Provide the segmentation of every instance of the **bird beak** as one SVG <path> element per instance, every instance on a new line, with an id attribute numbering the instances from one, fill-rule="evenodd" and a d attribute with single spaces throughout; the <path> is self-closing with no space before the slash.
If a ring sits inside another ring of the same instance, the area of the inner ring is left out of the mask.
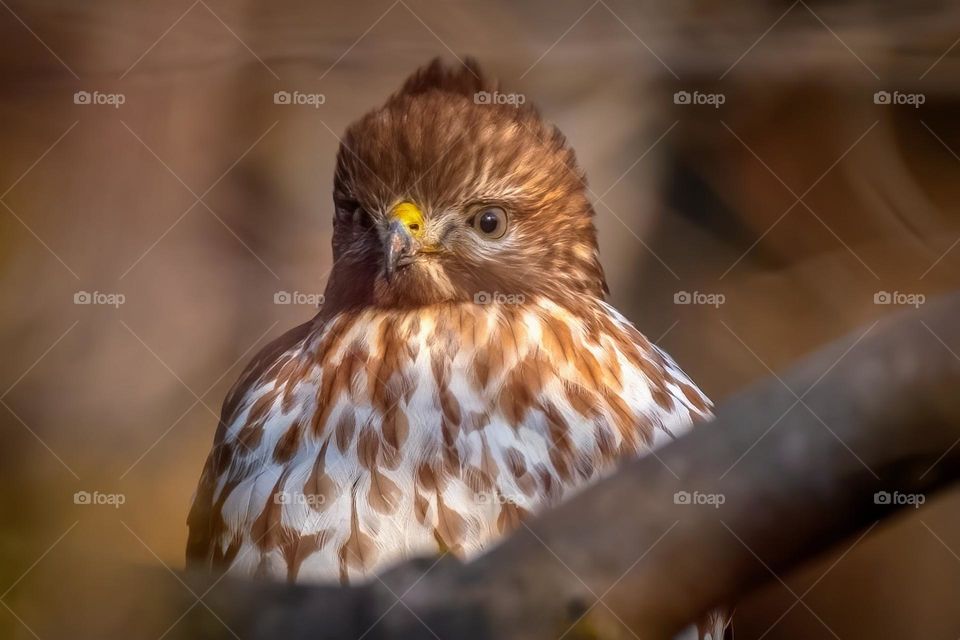
<path id="1" fill-rule="evenodd" d="M 384 274 L 388 282 L 392 281 L 398 270 L 412 263 L 415 255 L 420 248 L 420 240 L 423 236 L 424 230 L 424 218 L 422 213 L 416 205 L 408 202 L 402 202 L 394 207 L 391 213 L 384 238 L 385 259 L 384 264 Z"/>

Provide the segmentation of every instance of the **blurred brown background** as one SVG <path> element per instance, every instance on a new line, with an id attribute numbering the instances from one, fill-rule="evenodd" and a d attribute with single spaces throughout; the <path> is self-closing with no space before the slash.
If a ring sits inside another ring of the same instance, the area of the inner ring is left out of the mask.
<path id="1" fill-rule="evenodd" d="M 0 2 L 0 259 L 0 290 L 4 298 L 0 467 L 5 480 L 0 506 L 0 637 L 44 637 L 44 612 L 66 582 L 84 585 L 82 568 L 105 558 L 182 567 L 186 514 L 226 390 L 258 347 L 314 313 L 309 305 L 274 303 L 277 292 L 322 293 L 330 263 L 331 179 L 338 137 L 352 120 L 384 100 L 411 71 L 434 56 L 474 56 L 512 92 L 523 93 L 568 135 L 590 177 L 612 302 L 665 348 L 717 401 L 827 342 L 917 300 L 960 287 L 960 180 L 960 6 L 946 2 L 506 2 L 230 2 L 219 0 L 148 2 Z M 960 522 L 956 492 L 892 523 L 883 523 L 856 544 L 751 596 L 739 609 L 737 638 L 960 637 Z M 122 496 L 122 506 L 74 504 L 77 491 Z M 323 105 L 275 103 L 277 91 L 323 96 Z M 722 294 L 722 305 L 676 304 L 684 294 Z M 143 633 L 155 639 L 170 621 Z"/>

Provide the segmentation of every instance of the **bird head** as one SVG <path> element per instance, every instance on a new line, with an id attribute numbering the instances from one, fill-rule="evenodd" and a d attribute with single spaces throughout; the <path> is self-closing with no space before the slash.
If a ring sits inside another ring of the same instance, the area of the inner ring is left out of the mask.
<path id="1" fill-rule="evenodd" d="M 535 295 L 551 297 L 586 296 L 603 297 L 605 289 L 584 175 L 563 135 L 520 96 L 500 93 L 497 84 L 486 79 L 475 62 L 471 61 L 448 68 L 437 59 L 414 73 L 386 103 L 349 127 L 339 149 L 334 185 L 334 264 L 325 297 L 325 310 L 364 307 L 414 307 L 446 302 L 484 302 L 495 299 L 523 300 Z"/>

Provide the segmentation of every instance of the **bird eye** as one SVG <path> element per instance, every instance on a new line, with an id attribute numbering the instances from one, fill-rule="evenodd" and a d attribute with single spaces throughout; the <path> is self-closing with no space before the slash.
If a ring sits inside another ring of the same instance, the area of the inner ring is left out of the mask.
<path id="1" fill-rule="evenodd" d="M 493 239 L 499 239 L 505 234 L 507 227 L 507 216 L 505 211 L 499 207 L 489 207 L 484 209 L 472 218 L 471 223 L 474 229 L 484 236 Z"/>

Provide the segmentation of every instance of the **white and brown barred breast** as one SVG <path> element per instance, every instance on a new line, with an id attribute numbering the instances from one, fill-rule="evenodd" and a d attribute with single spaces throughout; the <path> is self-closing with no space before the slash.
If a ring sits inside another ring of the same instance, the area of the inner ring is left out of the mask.
<path id="1" fill-rule="evenodd" d="M 406 557 L 447 552 L 470 558 L 516 527 L 520 522 L 610 472 L 621 458 L 638 456 L 685 432 L 693 422 L 710 415 L 710 403 L 673 361 L 602 300 L 579 303 L 575 312 L 542 298 L 518 304 L 444 304 L 409 311 L 372 309 L 316 320 L 290 333 L 287 342 L 260 355 L 231 393 L 190 514 L 189 565 L 241 575 L 300 581 L 359 581 Z"/>

